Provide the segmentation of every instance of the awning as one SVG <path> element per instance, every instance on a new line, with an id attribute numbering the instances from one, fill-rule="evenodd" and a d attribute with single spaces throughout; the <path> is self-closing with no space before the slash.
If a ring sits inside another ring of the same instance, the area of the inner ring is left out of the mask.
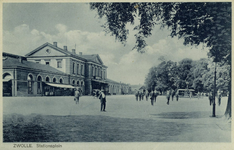
<path id="1" fill-rule="evenodd" d="M 67 88 L 75 88 L 75 87 L 71 85 L 59 84 L 50 83 L 46 83 L 46 84 L 54 87 Z"/>
<path id="2" fill-rule="evenodd" d="M 92 79 L 92 81 L 98 82 L 106 84 L 108 83 L 102 80 L 98 80 Z"/>

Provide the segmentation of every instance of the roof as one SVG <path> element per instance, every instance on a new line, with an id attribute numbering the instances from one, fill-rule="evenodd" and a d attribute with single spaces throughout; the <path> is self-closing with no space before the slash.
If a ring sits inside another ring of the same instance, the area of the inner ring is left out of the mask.
<path id="1" fill-rule="evenodd" d="M 61 74 L 65 74 L 65 73 L 50 66 L 41 64 L 28 61 L 24 60 L 22 60 L 22 63 L 17 59 L 9 57 L 8 57 L 3 60 L 3 69 L 6 68 L 19 68 L 23 67 L 24 68 L 28 68 L 36 70 L 41 70 L 49 72 L 57 73 Z"/>
<path id="2" fill-rule="evenodd" d="M 101 63 L 102 66 L 103 64 L 103 63 L 99 55 L 98 54 L 86 55 L 81 55 L 75 54 L 67 50 L 65 50 L 54 45 L 47 42 L 47 43 L 44 44 L 40 46 L 34 50 L 26 54 L 25 57 L 29 57 L 38 51 L 47 46 L 48 46 L 66 55 L 74 57 L 85 61 L 89 61 L 97 63 L 100 63 L 97 61 L 96 60 L 97 57 L 98 59 Z"/>
<path id="3" fill-rule="evenodd" d="M 78 55 L 81 57 L 87 60 L 88 61 L 90 61 L 103 64 L 103 63 L 99 55 L 97 54 L 94 54 L 90 55 Z M 98 60 L 101 62 L 99 62 L 95 59 L 98 58 Z"/>
<path id="4" fill-rule="evenodd" d="M 80 55 L 75 54 L 67 50 L 65 50 L 54 45 L 47 42 L 47 43 L 44 44 L 40 46 L 34 50 L 30 52 L 25 55 L 27 57 L 29 57 L 38 51 L 47 46 L 48 46 L 60 52 L 69 56 L 72 56 L 85 61 L 85 60 L 87 60 L 82 57 L 80 57 Z"/>
<path id="5" fill-rule="evenodd" d="M 113 81 L 115 80 L 107 79 L 106 78 L 107 82 L 111 82 L 116 84 L 127 85 L 127 84 L 119 82 Z"/>

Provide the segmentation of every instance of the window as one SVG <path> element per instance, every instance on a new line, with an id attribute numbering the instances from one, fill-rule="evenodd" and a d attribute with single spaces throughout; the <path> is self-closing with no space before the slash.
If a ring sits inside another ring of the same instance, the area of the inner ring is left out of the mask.
<path id="1" fill-rule="evenodd" d="M 49 77 L 46 77 L 46 82 L 49 82 Z"/>
<path id="2" fill-rule="evenodd" d="M 57 68 L 62 68 L 62 61 L 57 61 Z"/>
<path id="3" fill-rule="evenodd" d="M 50 65 L 50 62 L 46 62 L 46 65 Z"/>
<path id="4" fill-rule="evenodd" d="M 61 78 L 60 81 L 61 85 L 63 82 L 63 80 Z"/>
<path id="5" fill-rule="evenodd" d="M 72 82 L 73 86 L 75 84 L 75 80 L 73 80 Z"/>
<path id="6" fill-rule="evenodd" d="M 28 94 L 33 94 L 33 77 L 34 76 L 30 75 L 28 77 Z"/>
<path id="7" fill-rule="evenodd" d="M 81 75 L 84 75 L 83 70 L 83 65 L 81 65 Z"/>
<path id="8" fill-rule="evenodd" d="M 75 63 L 73 63 L 73 74 L 75 74 Z"/>
<path id="9" fill-rule="evenodd" d="M 95 68 L 95 76 L 97 76 L 97 72 L 98 74 L 97 69 L 97 68 Z"/>
<path id="10" fill-rule="evenodd" d="M 79 86 L 79 81 L 77 81 L 77 85 Z"/>
<path id="11" fill-rule="evenodd" d="M 53 82 L 56 83 L 56 78 L 53 78 Z"/>
<path id="12" fill-rule="evenodd" d="M 79 64 L 77 64 L 77 74 L 79 74 Z"/>

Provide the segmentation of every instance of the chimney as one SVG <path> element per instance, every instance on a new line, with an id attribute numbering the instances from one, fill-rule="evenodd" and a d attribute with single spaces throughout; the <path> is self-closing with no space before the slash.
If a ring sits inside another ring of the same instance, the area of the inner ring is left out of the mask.
<path id="1" fill-rule="evenodd" d="M 82 52 L 79 52 L 79 55 L 82 55 Z"/>
<path id="2" fill-rule="evenodd" d="M 75 54 L 76 54 L 76 50 L 74 49 L 72 49 L 72 53 Z"/>
<path id="3" fill-rule="evenodd" d="M 21 57 L 18 58 L 18 59 L 21 64 L 23 62 L 23 58 Z"/>
<path id="4" fill-rule="evenodd" d="M 64 46 L 64 50 L 68 51 L 67 50 L 67 46 Z"/>
<path id="5" fill-rule="evenodd" d="M 57 47 L 57 42 L 53 42 L 53 45 Z"/>

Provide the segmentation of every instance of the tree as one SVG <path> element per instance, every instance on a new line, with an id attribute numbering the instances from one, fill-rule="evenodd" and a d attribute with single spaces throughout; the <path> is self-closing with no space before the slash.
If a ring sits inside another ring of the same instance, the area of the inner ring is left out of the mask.
<path id="1" fill-rule="evenodd" d="M 208 59 L 201 59 L 197 61 L 194 61 L 194 64 L 192 68 L 191 67 L 191 72 L 193 75 L 193 83 L 192 83 L 193 85 L 192 86 L 195 90 L 200 92 L 205 91 L 207 90 L 204 88 L 203 79 L 204 78 L 202 78 L 205 73 L 209 71 L 208 66 Z"/>
<path id="2" fill-rule="evenodd" d="M 208 56 L 213 58 L 214 62 L 220 62 L 223 64 L 231 65 L 231 2 L 212 2 L 186 3 L 182 2 L 158 3 L 142 3 L 91 3 L 89 7 L 93 10 L 97 10 L 99 17 L 106 17 L 106 22 L 103 26 L 105 31 L 115 36 L 120 42 L 125 43 L 129 32 L 126 28 L 127 23 L 134 24 L 136 19 L 140 19 L 140 23 L 133 28 L 139 32 L 135 34 L 136 40 L 136 44 L 133 48 L 140 52 L 144 52 L 147 45 L 145 38 L 148 38 L 152 33 L 153 28 L 157 25 L 159 25 L 163 28 L 167 27 L 171 32 L 170 36 L 173 37 L 184 38 L 184 45 L 197 45 L 202 44 L 209 48 Z M 227 110 L 225 114 L 227 117 L 231 117 L 231 82 L 229 82 L 229 94 Z M 231 75 L 231 69 L 229 74 Z"/>

